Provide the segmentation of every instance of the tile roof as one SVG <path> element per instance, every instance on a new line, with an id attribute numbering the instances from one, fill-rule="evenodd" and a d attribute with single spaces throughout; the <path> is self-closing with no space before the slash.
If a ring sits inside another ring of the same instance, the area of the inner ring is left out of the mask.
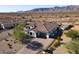
<path id="1" fill-rule="evenodd" d="M 33 29 L 34 31 L 39 32 L 48 32 L 44 25 L 44 22 L 38 21 L 36 22 L 35 23 L 35 29 Z"/>
<path id="2" fill-rule="evenodd" d="M 35 27 L 33 30 L 37 32 L 49 32 L 58 27 L 59 26 L 56 22 L 52 22 L 42 21 L 36 21 L 33 23 Z"/>
<path id="3" fill-rule="evenodd" d="M 44 25 L 48 32 L 49 32 L 55 29 L 56 28 L 60 26 L 55 22 L 44 22 Z"/>

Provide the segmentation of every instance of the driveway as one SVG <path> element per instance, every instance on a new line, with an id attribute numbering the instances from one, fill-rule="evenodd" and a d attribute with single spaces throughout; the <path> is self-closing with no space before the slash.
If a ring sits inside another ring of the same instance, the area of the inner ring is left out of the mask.
<path id="1" fill-rule="evenodd" d="M 42 44 L 43 45 L 42 49 L 44 49 L 49 46 L 52 42 L 53 41 L 55 40 L 53 39 L 45 39 L 39 38 L 35 38 L 31 41 L 36 41 Z M 35 54 L 41 50 L 39 49 L 40 50 L 36 50 L 28 49 L 26 44 L 24 47 L 17 52 L 17 54 Z"/>

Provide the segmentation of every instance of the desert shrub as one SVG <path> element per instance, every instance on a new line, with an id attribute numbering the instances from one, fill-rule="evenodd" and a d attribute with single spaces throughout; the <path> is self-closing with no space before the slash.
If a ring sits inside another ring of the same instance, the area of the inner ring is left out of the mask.
<path id="1" fill-rule="evenodd" d="M 67 44 L 66 43 L 66 48 L 67 48 L 69 53 L 74 54 L 72 53 L 79 54 L 79 40 L 72 40 L 72 41 Z"/>
<path id="2" fill-rule="evenodd" d="M 79 32 L 74 30 L 70 30 L 70 31 L 67 32 L 69 33 L 65 33 L 67 37 L 69 37 L 73 39 L 79 39 Z"/>

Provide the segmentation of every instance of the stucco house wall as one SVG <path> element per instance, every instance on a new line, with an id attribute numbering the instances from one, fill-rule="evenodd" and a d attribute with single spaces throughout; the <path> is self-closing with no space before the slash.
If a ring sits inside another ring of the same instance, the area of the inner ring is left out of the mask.
<path id="1" fill-rule="evenodd" d="M 60 28 L 58 24 L 57 23 L 49 22 L 43 22 L 39 21 L 41 22 L 38 21 L 34 23 L 33 22 L 32 27 L 34 24 L 34 27 L 30 29 L 28 29 L 28 34 L 33 37 L 46 38 L 51 38 L 49 37 L 53 38 L 54 35 L 54 37 L 60 35 L 61 31 L 59 28 Z"/>
<path id="2" fill-rule="evenodd" d="M 28 34 L 33 37 L 36 37 L 36 32 L 32 30 L 31 30 L 27 32 L 29 33 Z"/>

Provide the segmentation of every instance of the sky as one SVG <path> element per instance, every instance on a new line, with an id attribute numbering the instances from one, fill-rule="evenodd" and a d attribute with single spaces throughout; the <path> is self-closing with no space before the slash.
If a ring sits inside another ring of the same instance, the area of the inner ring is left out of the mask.
<path id="1" fill-rule="evenodd" d="M 21 11 L 25 11 L 30 10 L 36 8 L 48 8 L 56 6 L 54 5 L 0 5 L 0 12 L 12 12 Z"/>

